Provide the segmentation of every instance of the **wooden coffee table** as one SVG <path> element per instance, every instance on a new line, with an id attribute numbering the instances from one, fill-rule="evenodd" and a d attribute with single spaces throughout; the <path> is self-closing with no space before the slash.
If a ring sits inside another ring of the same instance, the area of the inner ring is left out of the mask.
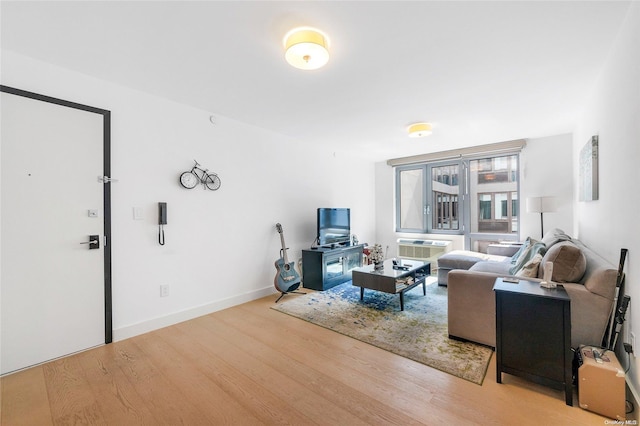
<path id="1" fill-rule="evenodd" d="M 416 260 L 402 259 L 396 259 L 399 268 L 394 268 L 393 260 L 390 259 L 383 262 L 384 267 L 380 270 L 375 270 L 373 265 L 367 265 L 352 270 L 352 285 L 360 287 L 360 299 L 363 300 L 365 288 L 392 294 L 399 294 L 400 300 L 400 308 L 404 311 L 404 293 L 421 284 L 423 287 L 423 294 L 426 295 L 426 287 L 425 280 L 430 274 L 430 263 Z"/>

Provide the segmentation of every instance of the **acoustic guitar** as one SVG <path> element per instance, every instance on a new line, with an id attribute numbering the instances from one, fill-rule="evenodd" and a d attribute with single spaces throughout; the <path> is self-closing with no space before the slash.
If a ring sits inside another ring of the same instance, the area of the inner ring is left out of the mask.
<path id="1" fill-rule="evenodd" d="M 282 227 L 280 223 L 276 223 L 276 228 L 280 236 L 282 248 L 280 252 L 281 256 L 278 260 L 275 261 L 275 266 L 277 270 L 277 273 L 274 280 L 274 285 L 276 289 L 282 293 L 294 292 L 300 285 L 301 280 L 299 275 L 294 268 L 294 262 L 288 262 L 287 250 L 284 239 Z"/>

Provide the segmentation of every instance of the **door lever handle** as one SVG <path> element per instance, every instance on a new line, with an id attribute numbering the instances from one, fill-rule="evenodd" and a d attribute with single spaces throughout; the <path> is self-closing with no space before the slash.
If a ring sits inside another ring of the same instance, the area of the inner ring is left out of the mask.
<path id="1" fill-rule="evenodd" d="M 89 241 L 84 242 L 80 242 L 80 244 L 89 244 L 89 249 L 98 249 L 99 247 L 99 235 L 89 235 Z"/>

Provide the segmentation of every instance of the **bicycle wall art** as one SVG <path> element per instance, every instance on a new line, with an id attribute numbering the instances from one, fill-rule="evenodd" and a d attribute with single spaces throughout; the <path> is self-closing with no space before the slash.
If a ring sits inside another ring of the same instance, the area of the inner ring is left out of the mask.
<path id="1" fill-rule="evenodd" d="M 194 165 L 190 171 L 186 171 L 181 174 L 179 180 L 182 186 L 187 189 L 192 189 L 196 187 L 198 183 L 202 184 L 204 189 L 215 191 L 219 189 L 221 185 L 221 181 L 219 177 L 216 173 L 210 172 L 206 169 L 203 169 L 199 163 L 194 159 Z"/>

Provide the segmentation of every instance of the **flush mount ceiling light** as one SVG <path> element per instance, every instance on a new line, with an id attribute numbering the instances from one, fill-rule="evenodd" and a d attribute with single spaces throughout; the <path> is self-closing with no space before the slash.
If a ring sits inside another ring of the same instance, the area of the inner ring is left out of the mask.
<path id="1" fill-rule="evenodd" d="M 294 28 L 284 36 L 285 58 L 289 64 L 296 68 L 307 70 L 312 70 L 317 69 L 325 65 L 329 59 L 328 45 L 329 41 L 325 34 L 316 29 L 308 27 Z"/>
<path id="2" fill-rule="evenodd" d="M 432 132 L 432 125 L 429 123 L 414 123 L 408 127 L 408 131 L 409 137 L 415 137 L 413 138 L 421 137 L 429 136 Z"/>

